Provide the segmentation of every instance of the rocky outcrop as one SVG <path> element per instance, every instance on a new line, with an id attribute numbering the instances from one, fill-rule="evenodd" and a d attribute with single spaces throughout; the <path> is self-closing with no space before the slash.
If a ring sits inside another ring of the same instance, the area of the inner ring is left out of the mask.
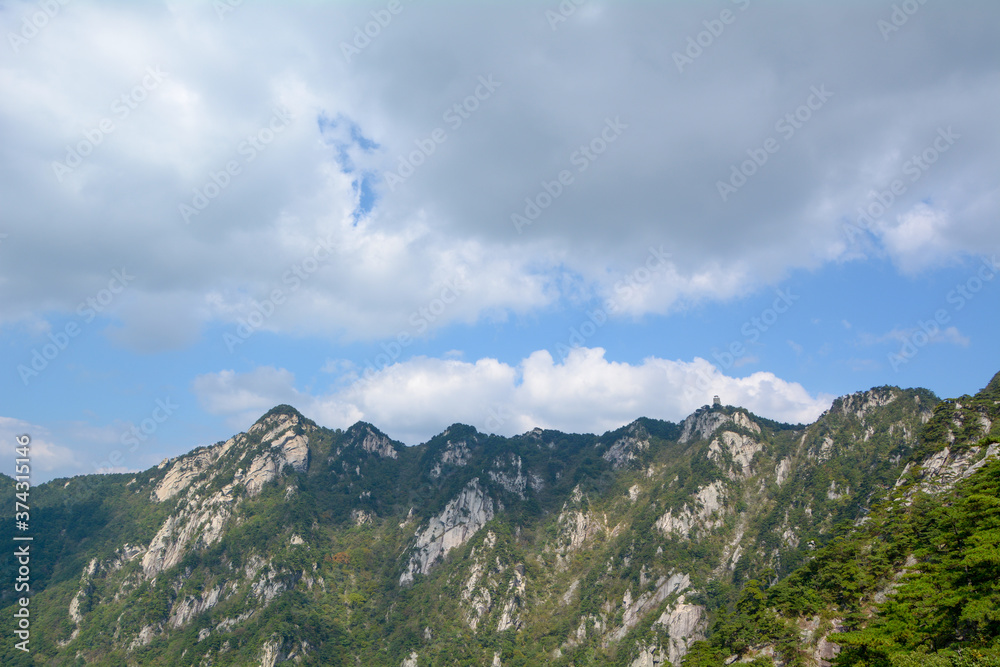
<path id="1" fill-rule="evenodd" d="M 655 522 L 656 528 L 666 535 L 671 535 L 684 539 L 689 539 L 696 528 L 702 531 L 707 531 L 722 525 L 723 520 L 722 513 L 725 494 L 724 488 L 721 482 L 717 481 L 700 488 L 692 500 L 693 507 L 686 503 L 680 510 L 669 510 Z"/>
<path id="2" fill-rule="evenodd" d="M 522 470 L 522 459 L 518 455 L 510 454 L 494 461 L 493 467 L 488 473 L 490 479 L 500 485 L 507 491 L 516 495 L 521 499 L 525 499 L 525 491 L 528 486 L 529 478 Z"/>
<path id="3" fill-rule="evenodd" d="M 206 448 L 173 461 L 164 477 L 153 491 L 151 499 L 157 502 L 163 502 L 173 497 L 188 487 L 192 481 L 207 470 L 226 453 L 230 450 L 237 440 L 232 438 L 223 444 Z"/>
<path id="4" fill-rule="evenodd" d="M 639 656 L 629 664 L 629 667 L 660 667 L 666 662 L 666 658 L 663 656 L 662 651 L 658 646 L 641 647 Z"/>
<path id="5" fill-rule="evenodd" d="M 309 460 L 308 435 L 295 433 L 299 421 L 295 415 L 282 415 L 283 419 L 272 418 L 271 428 L 262 438 L 260 442 L 268 447 L 253 459 L 243 481 L 248 494 L 252 497 L 258 495 L 267 483 L 277 478 L 287 464 L 298 472 L 308 471 Z M 262 425 L 258 423 L 250 431 Z"/>
<path id="6" fill-rule="evenodd" d="M 656 589 L 651 592 L 645 592 L 632 601 L 631 590 L 627 591 L 622 603 L 622 618 L 621 625 L 610 631 L 605 638 L 605 644 L 619 641 L 649 613 L 665 601 L 670 595 L 687 589 L 690 585 L 690 578 L 687 574 L 675 573 L 668 577 L 660 577 L 656 583 Z"/>
<path id="7" fill-rule="evenodd" d="M 687 603 L 683 594 L 653 623 L 653 630 L 661 629 L 666 636 L 659 639 L 661 643 L 640 647 L 639 656 L 630 663 L 630 667 L 657 667 L 668 664 L 679 666 L 694 642 L 704 640 L 707 627 L 707 617 L 705 607 Z M 662 644 L 666 644 L 665 650 Z"/>
<path id="8" fill-rule="evenodd" d="M 763 447 L 759 441 L 746 435 L 729 431 L 723 431 L 710 443 L 708 455 L 715 463 L 721 466 L 725 463 L 724 451 L 733 464 L 731 479 L 739 476 L 748 477 L 751 472 L 751 463 L 754 457 Z"/>
<path id="9" fill-rule="evenodd" d="M 223 590 L 221 586 L 217 586 L 199 596 L 188 596 L 175 604 L 170 614 L 168 625 L 174 628 L 179 628 L 185 626 L 196 616 L 214 607 L 220 600 Z"/>
<path id="10" fill-rule="evenodd" d="M 716 409 L 701 408 L 685 419 L 682 425 L 682 431 L 678 441 L 683 444 L 709 438 L 715 431 L 725 424 L 730 423 L 737 427 L 742 428 L 757 434 L 761 433 L 760 426 L 742 411 L 736 411 L 731 415 Z"/>
<path id="11" fill-rule="evenodd" d="M 824 436 L 817 446 L 812 449 L 808 454 L 809 457 L 815 459 L 820 463 L 826 462 L 832 458 L 834 451 L 834 440 L 828 436 Z"/>
<path id="12" fill-rule="evenodd" d="M 368 423 L 360 423 L 351 428 L 348 433 L 354 445 L 363 452 L 377 457 L 394 459 L 398 458 L 398 452 L 390 439 Z"/>
<path id="13" fill-rule="evenodd" d="M 958 482 L 969 477 L 990 461 L 1000 456 L 1000 444 L 993 443 L 986 447 L 970 447 L 953 450 L 947 447 L 924 460 L 921 465 L 919 476 L 919 489 L 924 492 L 934 494 L 941 493 L 950 490 Z M 912 466 L 908 464 L 901 476 L 897 486 L 905 480 Z"/>
<path id="14" fill-rule="evenodd" d="M 263 417 L 247 431 L 221 444 L 199 450 L 193 454 L 173 461 L 164 477 L 150 495 L 154 502 L 163 502 L 185 492 L 176 509 L 164 522 L 146 549 L 142 562 L 144 575 L 149 579 L 180 562 L 190 548 L 203 548 L 219 541 L 232 514 L 235 487 L 242 485 L 250 497 L 258 495 L 267 483 L 277 478 L 286 465 L 299 472 L 307 471 L 309 463 L 308 435 L 299 431 L 315 429 L 294 413 L 279 413 Z M 198 492 L 219 475 L 222 459 L 229 451 L 241 456 L 254 441 L 248 436 L 260 434 L 260 445 L 263 449 L 252 459 L 247 472 L 237 471 L 231 483 L 207 497 Z"/>
<path id="15" fill-rule="evenodd" d="M 369 511 L 359 509 L 351 510 L 351 518 L 356 526 L 370 525 L 375 522 L 375 515 Z"/>
<path id="16" fill-rule="evenodd" d="M 723 412 L 716 410 L 705 410 L 703 407 L 685 419 L 682 425 L 682 432 L 678 442 L 683 444 L 707 438 L 720 427 L 732 419 Z"/>
<path id="17" fill-rule="evenodd" d="M 844 396 L 836 400 L 831 408 L 831 412 L 841 411 L 854 416 L 861 421 L 873 410 L 889 404 L 896 400 L 898 396 L 897 391 L 891 388 L 873 388 L 873 389 Z"/>
<path id="18" fill-rule="evenodd" d="M 680 665 L 682 659 L 687 653 L 693 643 L 705 639 L 705 633 L 707 629 L 707 614 L 703 606 L 686 602 L 685 596 L 681 595 L 673 606 L 662 614 L 655 624 L 663 627 L 666 631 L 669 638 L 667 660 L 674 665 Z"/>
<path id="19" fill-rule="evenodd" d="M 791 460 L 788 458 L 783 458 L 777 465 L 775 469 L 775 481 L 778 486 L 781 486 L 787 479 L 791 471 Z"/>
<path id="20" fill-rule="evenodd" d="M 601 457 L 610 462 L 615 470 L 621 469 L 639 458 L 642 453 L 648 450 L 650 446 L 649 435 L 638 423 L 632 423 L 627 429 L 625 435 L 617 439 Z"/>
<path id="21" fill-rule="evenodd" d="M 425 528 L 416 533 L 416 541 L 405 569 L 399 580 L 400 585 L 412 584 L 416 574 L 427 574 L 435 563 L 444 558 L 451 550 L 464 544 L 481 528 L 494 517 L 494 505 L 492 499 L 486 494 L 477 478 L 469 482 L 456 498 L 450 501 L 438 516 L 433 517 Z"/>
<path id="22" fill-rule="evenodd" d="M 283 650 L 282 641 L 276 638 L 265 643 L 262 647 L 261 662 L 260 667 L 274 667 L 275 664 L 286 661 L 286 656 Z"/>
<path id="23" fill-rule="evenodd" d="M 190 548 L 204 548 L 217 542 L 222 538 L 225 526 L 231 515 L 232 485 L 228 485 L 209 499 L 187 498 L 180 509 L 168 517 L 152 540 L 142 559 L 143 573 L 148 580 L 180 562 Z"/>
<path id="24" fill-rule="evenodd" d="M 577 486 L 574 490 L 570 501 L 566 502 L 557 518 L 557 539 L 555 545 L 545 550 L 553 549 L 557 554 L 557 562 L 562 563 L 563 557 L 581 549 L 589 542 L 601 534 L 612 535 L 615 531 L 608 523 L 607 516 L 583 511 L 584 497 Z"/>
<path id="25" fill-rule="evenodd" d="M 503 632 L 509 629 L 519 630 L 523 623 L 519 617 L 519 611 L 523 607 L 526 597 L 526 582 L 525 569 L 523 564 L 516 564 L 513 569 L 513 575 L 509 584 L 507 594 L 507 599 L 502 608 L 497 628 L 497 632 Z"/>
<path id="26" fill-rule="evenodd" d="M 148 645 L 156 636 L 162 632 L 162 627 L 158 625 L 145 625 L 139 632 L 133 641 L 129 645 L 129 650 L 134 650 L 142 646 Z"/>
<path id="27" fill-rule="evenodd" d="M 474 632 L 498 609 L 496 629 L 500 632 L 510 629 L 520 629 L 523 624 L 520 616 L 526 602 L 527 579 L 525 567 L 520 563 L 511 565 L 504 555 L 495 553 L 497 535 L 492 531 L 488 531 L 480 544 L 473 547 L 469 556 L 471 563 L 461 589 L 461 605 L 465 621 Z"/>
<path id="28" fill-rule="evenodd" d="M 489 557 L 492 549 L 496 546 L 497 538 L 495 533 L 488 531 L 481 545 L 473 548 L 470 556 L 472 564 L 469 570 L 469 575 L 464 585 L 461 595 L 466 607 L 465 620 L 474 632 L 482 619 L 491 612 L 493 604 L 493 592 L 497 587 L 496 575 L 502 572 L 497 558 L 497 567 L 491 566 Z"/>
<path id="29" fill-rule="evenodd" d="M 454 442 L 448 440 L 445 447 L 431 471 L 430 474 L 432 478 L 438 478 L 447 467 L 463 467 L 467 465 L 471 457 L 471 453 L 466 440 L 461 440 Z"/>

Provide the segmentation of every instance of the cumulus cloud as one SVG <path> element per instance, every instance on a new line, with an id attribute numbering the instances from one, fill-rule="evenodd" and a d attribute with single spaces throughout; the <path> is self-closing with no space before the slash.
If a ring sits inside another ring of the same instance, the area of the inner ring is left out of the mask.
<path id="1" fill-rule="evenodd" d="M 935 209 L 925 203 L 921 203 L 897 218 L 894 224 L 881 226 L 879 233 L 888 254 L 904 273 L 913 275 L 923 269 L 940 264 L 955 257 L 952 229 L 953 221 L 946 211 Z"/>
<path id="2" fill-rule="evenodd" d="M 272 367 L 258 367 L 253 372 L 238 374 L 233 371 L 221 371 L 217 373 L 201 375 L 195 378 L 192 388 L 204 409 L 213 414 L 235 415 L 237 419 L 255 418 L 276 405 L 284 403 L 295 403 L 303 396 L 293 388 L 294 375 L 289 371 Z"/>
<path id="3" fill-rule="evenodd" d="M 198 377 L 193 388 L 206 410 L 231 418 L 235 427 L 244 429 L 271 406 L 289 402 L 323 425 L 343 428 L 359 420 L 368 420 L 409 445 L 423 442 L 456 421 L 471 424 L 483 431 L 511 436 L 538 427 L 567 431 L 600 433 L 624 425 L 641 416 L 679 421 L 718 394 L 726 404 L 743 406 L 762 416 L 788 422 L 811 422 L 830 406 L 833 396 L 809 394 L 800 384 L 787 382 L 768 372 L 757 372 L 742 378 L 726 376 L 704 358 L 686 362 L 650 357 L 637 364 L 608 361 L 602 348 L 574 348 L 563 361 L 556 362 L 547 351 L 536 351 L 515 366 L 487 358 L 469 362 L 452 359 L 413 358 L 364 377 L 345 376 L 350 383 L 320 394 L 297 390 L 292 373 L 266 366 L 244 374 L 227 370 Z"/>
<path id="4" fill-rule="evenodd" d="M 85 472 L 73 449 L 57 443 L 47 428 L 18 419 L 0 416 L 0 442 L 13 444 L 17 436 L 26 435 L 30 436 L 29 451 L 30 467 L 37 473 L 41 472 L 46 477 L 52 477 L 56 473 L 64 475 L 71 475 Z"/>
<path id="5" fill-rule="evenodd" d="M 1000 249 L 995 182 L 996 43 L 992 32 L 1000 7 L 983 1 L 963 9 L 929 4 L 887 44 L 875 26 L 886 8 L 857 3 L 771 7 L 753 2 L 696 61 L 679 71 L 674 57 L 714 14 L 698 4 L 592 3 L 553 30 L 541 5 L 407 5 L 370 45 L 348 59 L 342 50 L 378 3 L 244 3 L 220 20 L 210 3 L 173 2 L 123 7 L 118 3 L 68 4 L 43 30 L 0 60 L 0 200 L 4 201 L 1 324 L 69 312 L 105 287 L 110 270 L 126 266 L 137 275 L 127 294 L 108 306 L 114 342 L 145 352 L 185 347 L 209 324 L 237 325 L 265 309 L 277 289 L 282 300 L 259 328 L 353 339 L 391 337 L 426 322 L 427 328 L 542 310 L 566 298 L 618 298 L 616 286 L 643 265 L 647 248 L 663 246 L 671 258 L 621 304 L 621 316 L 664 313 L 704 299 L 727 299 L 779 280 L 791 270 L 859 256 L 842 229 L 932 141 L 939 127 L 952 125 L 962 137 L 897 198 L 875 243 L 905 271 L 919 271 L 959 255 Z M 726 202 L 717 190 L 770 137 L 781 145 Z M 778 127 L 822 85 L 833 95 L 792 133 Z M 456 276 L 468 285 L 459 300 L 431 320 L 420 315 Z M 2 33 L 18 33 L 35 4 L 15 1 L 0 12 Z M 312 272 L 303 267 L 318 239 L 329 239 L 334 249 Z M 519 234 L 510 216 L 547 203 Z M 573 177 L 555 193 L 562 171 Z"/>

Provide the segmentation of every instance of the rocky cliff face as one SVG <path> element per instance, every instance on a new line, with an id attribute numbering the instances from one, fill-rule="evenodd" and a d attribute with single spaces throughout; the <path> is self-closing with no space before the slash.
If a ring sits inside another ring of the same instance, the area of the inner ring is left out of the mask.
<path id="1" fill-rule="evenodd" d="M 648 450 L 650 445 L 649 434 L 646 429 L 636 422 L 628 426 L 625 434 L 616 439 L 602 456 L 607 461 L 611 463 L 614 469 L 620 469 L 639 459 L 642 453 Z"/>
<path id="2" fill-rule="evenodd" d="M 440 514 L 431 518 L 428 524 L 416 533 L 416 540 L 407 565 L 399 580 L 400 585 L 412 584 L 415 575 L 428 573 L 433 565 L 454 549 L 463 545 L 494 517 L 494 504 L 492 499 L 486 495 L 477 478 L 468 483 L 459 495 L 449 502 Z"/>
<path id="3" fill-rule="evenodd" d="M 164 502 L 183 493 L 176 506 L 151 541 L 142 560 L 144 576 L 149 579 L 178 564 L 190 549 L 204 549 L 219 541 L 240 498 L 235 495 L 242 489 L 250 497 L 258 495 L 266 484 L 276 479 L 286 465 L 298 472 L 306 472 L 309 462 L 308 435 L 297 431 L 314 429 L 302 426 L 297 414 L 278 414 L 262 418 L 246 432 L 225 442 L 171 462 L 165 462 L 168 471 L 152 493 L 152 500 Z M 244 465 L 233 472 L 232 481 L 211 492 L 212 483 L 227 467 L 217 465 L 230 454 Z"/>

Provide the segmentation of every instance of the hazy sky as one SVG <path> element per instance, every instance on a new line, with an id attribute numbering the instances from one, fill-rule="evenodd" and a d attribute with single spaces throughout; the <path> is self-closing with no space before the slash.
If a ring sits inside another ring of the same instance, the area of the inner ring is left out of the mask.
<path id="1" fill-rule="evenodd" d="M 795 422 L 815 419 L 837 395 L 878 385 L 925 386 L 945 396 L 978 391 L 1000 367 L 997 343 L 1000 235 L 997 155 L 1000 142 L 1000 5 L 994 2 L 572 2 L 166 2 L 7 2 L 0 3 L 0 371 L 0 439 L 33 434 L 36 481 L 108 468 L 135 470 L 245 429 L 273 404 L 289 402 L 322 425 L 345 428 L 361 418 L 412 445 L 458 421 L 508 436 L 537 426 L 599 433 L 643 416 L 679 420 L 716 395 L 768 418 Z"/>

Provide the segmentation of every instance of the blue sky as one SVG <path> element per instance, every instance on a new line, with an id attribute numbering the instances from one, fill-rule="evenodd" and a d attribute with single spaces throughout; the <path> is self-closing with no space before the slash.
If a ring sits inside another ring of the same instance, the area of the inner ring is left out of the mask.
<path id="1" fill-rule="evenodd" d="M 408 444 L 420 443 L 456 421 L 510 436 L 537 426 L 598 433 L 643 416 L 679 420 L 715 395 L 769 418 L 794 422 L 814 420 L 839 395 L 880 385 L 924 386 L 945 397 L 978 391 L 1000 367 L 995 334 L 1000 293 L 996 111 L 1000 98 L 993 26 L 999 9 L 985 1 L 922 6 L 904 17 L 889 3 L 793 6 L 774 2 L 606 3 L 589 0 L 570 12 L 556 3 L 448 4 L 310 3 L 69 4 L 41 19 L 34 3 L 10 2 L 0 7 L 5 44 L 0 53 L 0 268 L 0 439 L 27 432 L 35 439 L 35 481 L 101 470 L 137 470 L 245 429 L 270 406 L 289 402 L 323 425 L 343 428 L 363 418 Z"/>

